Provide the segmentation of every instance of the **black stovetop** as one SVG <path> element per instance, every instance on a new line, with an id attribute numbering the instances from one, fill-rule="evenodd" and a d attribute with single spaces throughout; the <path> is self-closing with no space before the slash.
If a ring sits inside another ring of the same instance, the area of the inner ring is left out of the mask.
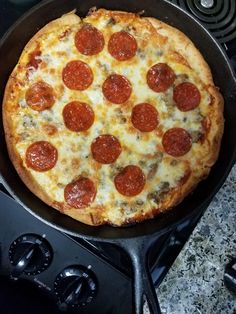
<path id="1" fill-rule="evenodd" d="M 94 294 L 90 295 L 92 303 L 84 301 L 79 304 L 79 312 L 91 314 L 97 312 L 101 314 L 107 314 L 132 313 L 132 291 L 131 287 L 132 275 L 131 264 L 126 254 L 118 247 L 105 243 L 93 242 L 82 239 L 71 237 L 48 226 L 23 209 L 16 201 L 12 199 L 2 185 L 0 185 L 0 221 L 3 222 L 0 229 L 0 308 L 5 307 L 7 314 L 15 314 L 16 308 L 18 314 L 35 314 L 40 312 L 31 311 L 33 304 L 37 304 L 37 299 L 42 297 L 42 292 L 44 293 L 43 304 L 49 306 L 51 310 L 50 314 L 57 313 L 57 307 L 53 307 L 53 304 L 59 304 L 60 308 L 70 313 L 74 310 L 61 301 L 62 290 L 71 284 L 64 281 L 58 293 L 58 287 L 64 279 L 65 273 L 74 273 L 78 267 L 83 269 L 83 273 L 91 272 L 95 282 Z M 205 208 L 202 208 L 202 212 L 185 221 L 177 227 L 158 238 L 153 244 L 150 250 L 149 261 L 153 281 L 156 287 L 160 284 L 200 218 Z M 32 243 L 37 243 L 37 247 L 34 252 L 29 264 L 24 270 L 19 268 L 22 258 L 30 254 Z M 23 291 L 28 311 L 23 307 L 22 311 L 18 309 L 22 306 L 22 300 L 5 292 L 12 289 Z M 18 287 L 9 287 L 13 282 L 7 284 L 6 278 L 17 280 Z M 29 290 L 31 296 L 29 301 L 26 295 Z M 5 283 L 4 290 L 1 286 L 2 279 Z M 43 248 L 39 250 L 41 243 L 45 243 Z M 37 287 L 39 295 L 33 292 Z M 33 283 L 32 287 L 28 285 Z"/>
<path id="2" fill-rule="evenodd" d="M 44 233 L 48 242 L 52 249 L 53 261 L 45 272 L 38 274 L 28 275 L 24 273 L 19 276 L 35 283 L 40 289 L 45 291 L 51 296 L 53 300 L 58 300 L 55 294 L 55 282 L 56 277 L 63 269 L 69 265 L 81 264 L 88 268 L 92 265 L 93 272 L 98 281 L 97 297 L 95 297 L 95 301 L 79 310 L 82 313 L 94 313 L 95 309 L 100 313 L 132 313 L 129 305 L 131 302 L 131 265 L 129 260 L 125 253 L 116 247 L 112 245 L 78 239 L 69 237 L 43 224 L 27 212 L 13 200 L 5 196 L 7 192 L 0 184 L 0 189 L 3 193 L 0 192 L 0 218 L 5 219 L 1 229 L 2 235 L 6 241 L 0 237 L 0 275 L 10 276 L 14 268 L 10 262 L 9 252 L 10 246 L 18 237 L 22 235 L 22 230 L 28 234 L 39 234 L 41 237 Z M 236 69 L 236 5 L 235 0 L 168 0 L 180 6 L 198 18 L 201 23 L 206 27 L 219 42 L 225 50 L 234 68 Z M 150 250 L 149 263 L 152 273 L 152 277 L 156 287 L 160 284 L 199 220 L 202 214 L 206 208 L 202 208 L 202 212 L 185 221 L 175 229 L 158 238 Z M 24 5 L 15 4 L 16 0 L 0 0 L 0 38 L 12 23 L 35 3 L 40 2 L 36 0 L 21 0 L 28 3 Z M 99 302 L 107 302 L 105 309 L 98 311 L 99 307 Z M 15 215 L 16 211 L 19 216 L 20 222 L 13 223 L 16 219 Z M 117 305 L 122 298 L 126 300 L 119 308 Z M 103 291 L 105 289 L 112 294 L 112 298 Z M 4 218 L 6 209 L 8 212 L 7 219 Z M 111 278 L 117 278 L 110 281 L 106 279 L 107 276 Z M 55 256 L 57 257 L 59 263 L 55 263 Z M 124 295 L 118 291 L 122 288 Z M 62 254 L 63 250 L 69 251 L 66 253 Z M 11 225 L 7 225 L 7 221 Z"/>
<path id="3" fill-rule="evenodd" d="M 235 0 L 167 0 L 179 6 L 192 15 L 213 35 L 222 46 L 230 59 L 231 63 L 236 71 L 236 4 Z"/>

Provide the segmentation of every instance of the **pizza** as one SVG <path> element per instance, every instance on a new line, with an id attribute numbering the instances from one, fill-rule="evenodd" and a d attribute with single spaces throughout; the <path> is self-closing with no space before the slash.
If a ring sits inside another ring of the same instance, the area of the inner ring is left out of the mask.
<path id="1" fill-rule="evenodd" d="M 38 197 L 53 208 L 83 223 L 95 226 L 105 224 L 120 226 L 136 223 L 152 218 L 176 206 L 207 176 L 218 156 L 224 125 L 222 96 L 214 84 L 211 72 L 203 57 L 188 37 L 178 30 L 154 18 L 142 17 L 138 14 L 100 9 L 94 9 L 82 20 L 73 11 L 47 24 L 26 45 L 7 83 L 3 104 L 3 118 L 6 141 L 10 158 L 23 182 Z"/>

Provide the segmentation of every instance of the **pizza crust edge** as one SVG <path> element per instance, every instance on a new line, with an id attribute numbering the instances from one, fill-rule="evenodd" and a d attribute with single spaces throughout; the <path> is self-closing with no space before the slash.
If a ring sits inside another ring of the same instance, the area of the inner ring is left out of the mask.
<path id="1" fill-rule="evenodd" d="M 77 16 L 73 11 L 66 14 L 55 20 L 51 21 L 38 31 L 29 41 L 24 48 L 17 64 L 13 70 L 10 76 L 6 86 L 3 101 L 2 108 L 2 112 L 3 122 L 7 147 L 10 159 L 12 162 L 18 174 L 21 179 L 31 192 L 39 198 L 48 205 L 58 210 L 63 213 L 70 208 L 67 205 L 61 206 L 49 197 L 32 176 L 28 170 L 24 167 L 21 159 L 15 148 L 16 140 L 12 134 L 14 134 L 14 128 L 11 122 L 11 112 L 7 110 L 8 105 L 8 101 L 11 97 L 11 91 L 15 84 L 15 75 L 17 74 L 19 66 L 21 65 L 24 58 L 30 52 L 34 50 L 36 41 L 42 36 L 47 33 L 51 32 L 54 30 L 58 30 L 58 27 L 74 25 L 75 23 L 79 23 L 81 20 L 79 16 Z M 94 223 L 91 216 L 87 214 L 79 213 L 77 209 L 76 219 L 86 224 L 94 225 Z"/>
<path id="2" fill-rule="evenodd" d="M 160 34 L 169 38 L 173 38 L 175 43 L 175 47 L 180 54 L 184 56 L 187 61 L 191 61 L 192 58 L 194 58 L 194 62 L 190 62 L 191 66 L 201 79 L 207 87 L 209 93 L 212 97 L 211 105 L 213 109 L 211 113 L 210 117 L 213 122 L 213 127 L 211 127 L 208 137 L 212 145 L 211 150 L 211 154 L 205 162 L 210 167 L 214 164 L 218 157 L 220 148 L 221 140 L 223 135 L 224 127 L 224 118 L 223 116 L 224 102 L 223 98 L 218 89 L 214 84 L 212 74 L 210 69 L 203 56 L 199 51 L 191 40 L 183 33 L 179 30 L 169 25 L 154 18 L 145 18 L 151 23 Z"/>

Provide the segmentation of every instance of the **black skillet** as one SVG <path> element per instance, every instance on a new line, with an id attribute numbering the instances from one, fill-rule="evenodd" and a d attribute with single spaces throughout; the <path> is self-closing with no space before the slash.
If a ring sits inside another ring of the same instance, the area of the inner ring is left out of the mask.
<path id="1" fill-rule="evenodd" d="M 206 30 L 192 17 L 177 7 L 164 1 L 152 0 L 139 1 L 135 0 L 50 0 L 43 2 L 32 9 L 13 25 L 0 44 L 0 92 L 2 97 L 7 79 L 18 59 L 22 49 L 35 32 L 51 20 L 56 18 L 67 12 L 76 8 L 79 16 L 85 16 L 89 9 L 94 6 L 115 10 L 122 10 L 134 12 L 145 10 L 145 16 L 152 16 L 160 19 L 180 29 L 190 37 L 202 53 L 212 70 L 215 83 L 220 88 L 225 100 L 225 129 L 219 158 L 207 179 L 200 184 L 194 192 L 172 211 L 153 220 L 125 228 L 115 228 L 110 226 L 92 227 L 80 223 L 53 210 L 32 194 L 21 181 L 14 169 L 8 157 L 4 136 L 2 121 L 0 123 L 0 147 L 1 151 L 0 158 L 0 172 L 5 186 L 14 198 L 31 213 L 41 220 L 57 229 L 77 237 L 98 241 L 110 242 L 123 248 L 129 255 L 133 264 L 134 276 L 134 303 L 135 313 L 143 313 L 144 294 L 145 295 L 152 313 L 161 313 L 148 267 L 147 258 L 150 243 L 157 237 L 179 224 L 183 220 L 200 211 L 202 207 L 207 205 L 223 183 L 235 160 L 236 154 L 236 82 L 228 60 L 219 46 Z"/>

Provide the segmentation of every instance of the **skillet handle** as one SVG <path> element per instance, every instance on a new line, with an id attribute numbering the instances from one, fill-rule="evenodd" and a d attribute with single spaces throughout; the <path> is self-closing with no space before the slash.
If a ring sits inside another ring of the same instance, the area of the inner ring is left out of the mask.
<path id="1" fill-rule="evenodd" d="M 156 293 L 155 289 L 150 272 L 148 264 L 148 256 L 149 242 L 147 238 L 141 238 L 135 239 L 126 239 L 118 244 L 124 249 L 131 259 L 134 274 L 133 289 L 133 298 L 134 308 L 133 312 L 136 314 L 143 314 L 144 296 L 145 296 L 148 304 L 149 310 L 151 314 L 161 314 L 161 312 Z"/>

